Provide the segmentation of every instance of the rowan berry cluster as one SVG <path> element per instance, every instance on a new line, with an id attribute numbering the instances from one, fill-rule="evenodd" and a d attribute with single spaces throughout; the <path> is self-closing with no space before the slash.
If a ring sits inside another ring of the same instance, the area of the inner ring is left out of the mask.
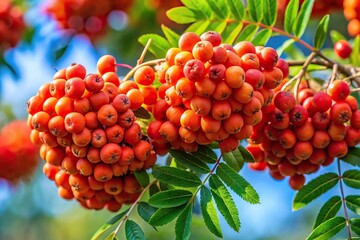
<path id="1" fill-rule="evenodd" d="M 344 0 L 343 7 L 344 15 L 349 22 L 347 27 L 348 31 L 349 34 L 354 37 L 355 36 L 359 34 L 360 34 L 360 1 L 358 0 Z"/>
<path id="2" fill-rule="evenodd" d="M 28 101 L 28 124 L 32 129 L 31 139 L 35 143 L 40 144 L 40 157 L 46 161 L 43 170 L 50 180 L 54 180 L 58 188 L 58 194 L 65 199 L 76 199 L 85 207 L 93 209 L 100 209 L 105 207 L 112 211 L 118 211 L 124 203 L 132 203 L 137 197 L 142 188 L 134 176 L 133 172 L 153 166 L 156 160 L 156 155 L 152 150 L 150 143 L 143 137 L 140 127 L 136 120 L 133 110 L 139 108 L 136 97 L 130 89 L 125 87 L 126 83 L 121 83 L 116 73 L 115 59 L 109 55 L 105 55 L 98 60 L 98 73 L 87 74 L 85 67 L 80 64 L 73 64 L 55 73 L 53 81 L 42 85 L 37 94 Z"/>
<path id="3" fill-rule="evenodd" d="M 305 174 L 309 174 L 317 171 L 322 166 L 328 166 L 337 158 L 344 157 L 348 151 L 348 147 L 353 147 L 360 143 L 360 112 L 356 98 L 350 95 L 350 88 L 347 82 L 340 80 L 336 80 L 331 83 L 326 91 L 315 92 L 307 86 L 306 82 L 302 83 L 301 90 L 298 95 L 299 104 L 297 104 L 293 95 L 287 91 L 278 91 L 275 95 L 273 103 L 264 110 L 263 120 L 254 127 L 254 131 L 250 139 L 250 144 L 248 149 L 254 156 L 258 163 L 254 165 L 250 165 L 251 169 L 264 170 L 267 166 L 272 177 L 279 180 L 289 176 L 289 183 L 292 188 L 296 190 L 300 189 L 305 183 Z"/>
<path id="4" fill-rule="evenodd" d="M 0 2 L 0 51 L 13 47 L 15 47 L 20 40 L 25 29 L 25 23 L 23 18 L 23 14 L 22 10 L 18 7 L 13 5 L 10 0 L 4 0 Z"/>
<path id="5" fill-rule="evenodd" d="M 30 130 L 24 120 L 15 120 L 6 125 L 1 129 L 0 134 L 0 177 L 12 183 L 15 183 L 21 180 L 27 180 L 34 172 L 39 163 L 38 158 L 38 147 L 30 141 Z"/>
<path id="6" fill-rule="evenodd" d="M 191 32 L 184 33 L 179 39 L 178 47 L 169 49 L 166 55 L 166 61 L 160 67 L 156 73 L 159 80 L 162 84 L 158 91 L 159 99 L 154 105 L 152 110 L 155 120 L 149 124 L 147 132 L 157 153 L 166 153 L 168 148 L 181 149 L 188 152 L 197 151 L 198 144 L 205 145 L 217 140 L 222 151 L 227 152 L 234 150 L 238 145 L 238 141 L 249 137 L 252 131 L 252 126 L 262 120 L 262 108 L 270 103 L 273 96 L 273 88 L 277 87 L 288 74 L 288 67 L 286 62 L 278 58 L 277 52 L 273 48 L 267 47 L 256 47 L 250 42 L 246 41 L 240 42 L 233 46 L 226 44 L 222 44 L 222 38 L 217 32 L 209 31 L 200 36 Z M 150 75 L 154 78 L 152 67 L 143 67 L 138 70 L 140 76 L 145 79 Z M 140 82 L 139 77 L 135 75 L 135 81 Z"/>
<path id="7" fill-rule="evenodd" d="M 106 0 L 99 1 L 97 0 L 85 0 L 81 1 L 75 0 L 53 0 L 50 4 L 46 6 L 45 12 L 53 17 L 56 21 L 60 28 L 73 30 L 77 33 L 81 33 L 85 34 L 93 41 L 104 34 L 108 25 L 107 18 L 110 13 L 114 10 L 118 10 L 127 11 L 132 4 L 134 0 L 116 0 L 118 1 Z"/>

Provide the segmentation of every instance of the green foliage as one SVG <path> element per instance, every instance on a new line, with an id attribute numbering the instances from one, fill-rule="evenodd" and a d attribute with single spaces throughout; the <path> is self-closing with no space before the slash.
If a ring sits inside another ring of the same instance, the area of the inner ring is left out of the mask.
<path id="1" fill-rule="evenodd" d="M 324 193 L 331 189 L 333 187 L 338 183 L 339 179 L 338 175 L 335 173 L 326 173 L 312 180 L 308 183 L 302 188 L 297 193 L 293 202 L 293 208 L 294 210 L 298 210 L 305 206 L 312 201 L 320 196 Z"/>
<path id="2" fill-rule="evenodd" d="M 199 177 L 193 173 L 192 173 L 188 171 L 172 167 L 168 167 L 164 166 L 165 167 L 156 167 L 153 171 L 152 173 L 154 177 L 160 181 L 177 186 L 182 187 L 188 188 L 191 187 L 196 187 L 201 185 L 201 181 Z"/>
<path id="3" fill-rule="evenodd" d="M 227 185 L 238 195 L 246 201 L 250 203 L 255 204 L 260 203 L 259 197 L 257 193 L 253 187 L 241 176 L 234 170 L 230 167 L 224 163 L 220 163 L 218 167 L 216 172 L 217 174 L 221 179 Z"/>
<path id="4" fill-rule="evenodd" d="M 230 14 L 230 17 L 234 18 L 236 20 L 242 20 L 245 14 L 245 9 L 243 4 L 242 1 L 232 0 L 226 0 L 226 5 L 228 6 Z"/>
<path id="5" fill-rule="evenodd" d="M 152 206 L 146 202 L 139 202 L 138 206 L 137 207 L 137 211 L 140 217 L 147 222 L 149 222 L 149 221 L 152 216 L 157 210 L 158 209 Z"/>
<path id="6" fill-rule="evenodd" d="M 360 235 L 360 219 L 358 218 L 353 218 L 351 219 L 350 220 L 351 228 L 356 234 Z"/>
<path id="7" fill-rule="evenodd" d="M 176 239 L 186 240 L 190 238 L 192 217 L 192 209 L 193 205 L 192 204 L 188 204 L 182 211 L 177 219 L 175 227 Z"/>
<path id="8" fill-rule="evenodd" d="M 299 0 L 290 0 L 285 11 L 284 26 L 284 30 L 289 33 L 290 33 L 293 31 L 293 27 L 295 26 L 296 17 L 298 12 L 299 6 Z"/>
<path id="9" fill-rule="evenodd" d="M 126 239 L 129 240 L 145 240 L 145 236 L 144 233 L 138 224 L 132 220 L 127 220 L 125 224 L 125 231 Z"/>
<path id="10" fill-rule="evenodd" d="M 243 157 L 243 160 L 246 162 L 255 162 L 255 160 L 251 153 L 242 146 L 240 145 L 239 144 L 238 149 Z"/>
<path id="11" fill-rule="evenodd" d="M 179 46 L 178 45 L 178 41 L 180 37 L 181 36 L 169 28 L 164 25 L 161 25 L 161 28 L 164 34 L 170 45 L 170 46 L 175 47 Z"/>
<path id="12" fill-rule="evenodd" d="M 170 190 L 162 191 L 155 194 L 150 197 L 148 201 L 150 205 L 160 208 L 167 208 L 176 207 L 188 202 L 192 196 L 192 192 L 186 190 L 176 189 L 172 189 Z"/>
<path id="13" fill-rule="evenodd" d="M 244 160 L 242 155 L 240 151 L 237 149 L 235 150 L 227 153 L 223 153 L 223 158 L 226 163 L 233 169 L 237 172 L 239 172 L 242 168 L 244 164 Z"/>
<path id="14" fill-rule="evenodd" d="M 182 151 L 178 150 L 171 149 L 169 152 L 171 156 L 175 158 L 177 162 L 179 162 L 183 165 L 196 172 L 201 173 L 206 173 L 210 172 L 210 168 L 207 166 L 205 162 L 201 161 L 195 156 L 193 156 L 197 154 L 196 153 L 194 154 L 186 153 Z"/>
<path id="15" fill-rule="evenodd" d="M 134 175 L 135 177 L 142 187 L 144 187 L 144 188 L 149 185 L 150 181 L 150 178 L 148 174 L 145 170 L 142 170 L 134 172 Z"/>
<path id="16" fill-rule="evenodd" d="M 357 35 L 354 40 L 352 50 L 352 52 L 350 56 L 351 63 L 356 66 L 360 66 L 360 60 L 359 56 L 360 52 L 360 35 Z"/>
<path id="17" fill-rule="evenodd" d="M 178 217 L 186 205 L 181 205 L 181 206 L 170 208 L 161 208 L 156 211 L 151 217 L 149 221 L 149 225 L 150 224 L 153 226 L 162 226 L 169 223 L 177 217 Z"/>
<path id="18" fill-rule="evenodd" d="M 323 205 L 318 214 L 315 222 L 313 228 L 314 229 L 324 222 L 331 218 L 335 217 L 339 210 L 340 210 L 342 203 L 342 201 L 340 196 L 335 196 L 331 198 Z"/>
<path id="19" fill-rule="evenodd" d="M 320 49 L 323 45 L 325 41 L 327 32 L 328 31 L 329 19 L 330 19 L 329 15 L 325 15 L 321 20 L 318 25 L 314 36 L 314 45 L 316 49 Z"/>
<path id="20" fill-rule="evenodd" d="M 248 0 L 247 2 L 248 6 L 248 10 L 249 14 L 251 20 L 255 22 L 261 22 L 261 21 L 263 17 L 263 1 L 259 0 Z"/>
<path id="21" fill-rule="evenodd" d="M 163 37 L 157 34 L 144 34 L 146 35 L 142 35 L 138 40 L 141 44 L 146 45 L 149 39 L 152 39 L 152 43 L 150 44 L 149 51 L 154 54 L 157 58 L 161 58 L 165 56 L 168 48 L 169 49 L 171 47 L 168 41 Z"/>
<path id="22" fill-rule="evenodd" d="M 345 227 L 346 221 L 344 217 L 336 217 L 329 219 L 321 224 L 316 228 L 313 231 L 308 237 L 307 240 L 316 240 L 329 239 L 339 232 L 340 231 Z"/>
<path id="23" fill-rule="evenodd" d="M 339 41 L 341 40 L 345 40 L 346 38 L 339 32 L 335 30 L 331 30 L 330 32 L 330 36 L 333 44 L 334 44 Z"/>
<path id="24" fill-rule="evenodd" d="M 277 16 L 277 5 L 271 0 L 264 0 L 263 3 L 263 12 L 264 16 L 263 23 L 269 26 L 273 26 L 276 22 Z"/>
<path id="25" fill-rule="evenodd" d="M 354 166 L 360 166 L 360 148 L 353 147 L 348 149 L 348 152 L 346 156 L 341 158 L 341 160 L 350 164 Z"/>
<path id="26" fill-rule="evenodd" d="M 94 234 L 91 239 L 91 240 L 95 240 L 99 238 L 99 236 L 105 232 L 108 229 L 116 223 L 126 215 L 127 211 L 127 210 L 118 214 L 112 218 L 104 224 L 101 226 L 99 228 Z"/>
<path id="27" fill-rule="evenodd" d="M 343 178 L 344 183 L 348 186 L 352 188 L 360 189 L 360 171 L 358 170 L 352 169 L 354 170 L 349 170 L 343 173 L 342 180 Z"/>
<path id="28" fill-rule="evenodd" d="M 360 215 L 360 195 L 349 195 L 345 197 L 346 201 L 346 207 L 355 213 L 359 215 Z"/>

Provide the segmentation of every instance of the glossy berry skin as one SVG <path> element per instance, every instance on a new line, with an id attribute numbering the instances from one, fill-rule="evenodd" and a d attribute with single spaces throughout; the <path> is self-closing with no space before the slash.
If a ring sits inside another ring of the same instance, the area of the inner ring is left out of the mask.
<path id="1" fill-rule="evenodd" d="M 349 57 L 352 51 L 352 48 L 348 41 L 344 40 L 340 40 L 334 44 L 334 50 L 335 54 L 341 58 L 345 59 Z"/>

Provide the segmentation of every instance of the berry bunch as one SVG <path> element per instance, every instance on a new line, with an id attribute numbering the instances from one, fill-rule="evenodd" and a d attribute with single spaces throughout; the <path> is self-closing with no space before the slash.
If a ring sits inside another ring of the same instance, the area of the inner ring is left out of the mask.
<path id="1" fill-rule="evenodd" d="M 298 95 L 299 100 L 299 104 L 296 104 L 295 98 L 290 92 L 284 91 L 278 91 L 275 95 L 273 103 L 264 110 L 263 120 L 254 127 L 254 131 L 250 138 L 251 143 L 248 148 L 258 162 L 264 162 L 258 165 L 249 165 L 252 169 L 263 170 L 265 161 L 272 177 L 276 179 L 282 179 L 289 176 L 289 183 L 292 188 L 296 190 L 300 189 L 305 183 L 305 174 L 309 174 L 317 171 L 321 165 L 324 166 L 331 164 L 336 157 L 342 157 L 346 155 L 348 151 L 348 147 L 353 147 L 360 143 L 360 111 L 356 99 L 350 95 L 350 87 L 345 81 L 339 80 L 335 80 L 329 86 L 327 92 L 321 91 L 316 93 L 308 87 L 306 83 L 302 83 L 302 88 Z"/>
<path id="2" fill-rule="evenodd" d="M 162 64 L 156 74 L 162 84 L 158 91 L 159 99 L 154 105 L 152 110 L 155 120 L 149 124 L 147 131 L 148 135 L 152 140 L 155 150 L 166 154 L 166 149 L 172 148 L 184 150 L 188 152 L 197 151 L 198 144 L 205 145 L 217 140 L 222 151 L 227 152 L 234 150 L 238 145 L 238 141 L 249 137 L 252 131 L 252 126 L 262 120 L 262 108 L 270 103 L 273 95 L 273 88 L 277 87 L 288 74 L 288 67 L 285 61 L 279 59 L 276 51 L 269 47 L 256 47 L 250 42 L 244 41 L 238 43 L 234 46 L 223 44 L 221 36 L 217 32 L 209 31 L 200 36 L 191 32 L 184 33 L 179 39 L 178 48 L 170 48 L 166 55 L 166 62 Z M 135 76 L 135 81 L 144 83 L 149 76 L 154 77 L 151 67 L 143 67 L 138 70 L 140 77 Z"/>
<path id="3" fill-rule="evenodd" d="M 86 74 L 86 68 L 80 64 L 73 64 L 55 73 L 53 81 L 40 87 L 36 96 L 32 97 L 28 103 L 28 123 L 32 130 L 32 141 L 41 145 L 40 150 L 40 157 L 46 161 L 43 170 L 50 180 L 54 180 L 58 188 L 58 194 L 65 199 L 77 199 L 83 206 L 93 209 L 100 209 L 105 206 L 112 211 L 116 211 L 120 209 L 123 203 L 133 203 L 141 190 L 141 187 L 135 178 L 133 172 L 153 166 L 156 160 L 156 156 L 151 147 L 150 143 L 144 139 L 139 125 L 135 120 L 134 110 L 140 107 L 131 90 L 124 90 L 125 83 L 120 83 L 116 73 L 115 59 L 109 55 L 105 55 L 98 60 L 98 73 Z"/>
<path id="4" fill-rule="evenodd" d="M 23 11 L 18 7 L 13 5 L 10 0 L 4 0 L 0 2 L 0 51 L 16 46 L 21 39 L 23 33 L 25 29 L 25 25 L 23 17 Z"/>
<path id="5" fill-rule="evenodd" d="M 38 147 L 30 141 L 30 128 L 27 126 L 26 121 L 20 120 L 16 120 L 8 124 L 3 127 L 0 132 L 0 177 L 10 182 L 14 183 L 22 179 L 28 179 L 34 171 L 39 163 L 38 158 Z"/>
<path id="6" fill-rule="evenodd" d="M 348 33 L 352 36 L 356 36 L 356 35 L 360 34 L 360 1 L 358 0 L 344 0 L 343 7 L 344 14 L 345 18 L 349 21 L 347 29 L 348 29 Z"/>
<path id="7" fill-rule="evenodd" d="M 46 6 L 45 12 L 53 17 L 58 24 L 60 28 L 73 30 L 77 33 L 84 33 L 93 41 L 105 33 L 108 24 L 107 19 L 108 15 L 114 10 L 118 10 L 127 11 L 132 4 L 133 0 L 119 0 L 115 1 L 109 0 L 104 0 L 100 1 L 94 0 L 85 0 L 81 1 L 75 0 L 53 0 L 50 4 Z"/>

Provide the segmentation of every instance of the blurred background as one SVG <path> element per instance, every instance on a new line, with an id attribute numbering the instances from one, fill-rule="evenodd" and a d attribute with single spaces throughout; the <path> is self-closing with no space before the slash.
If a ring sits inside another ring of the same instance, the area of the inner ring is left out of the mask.
<path id="1" fill-rule="evenodd" d="M 182 5 L 179 0 L 114 0 L 110 1 L 88 0 L 13 0 L 0 0 L 0 128 L 12 121 L 26 119 L 27 115 L 26 104 L 29 98 L 34 95 L 42 84 L 50 82 L 56 70 L 66 67 L 74 62 L 83 64 L 89 72 L 96 72 L 96 59 L 105 54 L 113 54 L 119 63 L 135 65 L 143 48 L 136 40 L 144 33 L 161 33 L 161 23 L 180 33 L 187 27 L 178 25 L 166 18 L 165 13 L 169 8 Z M 25 239 L 30 240 L 55 239 L 89 239 L 100 226 L 116 214 L 104 210 L 92 211 L 82 208 L 77 202 L 64 200 L 58 196 L 56 187 L 42 172 L 42 163 L 36 155 L 38 163 L 23 180 L 10 182 L 0 178 L 0 239 Z M 338 188 L 334 188 L 330 192 L 300 211 L 293 212 L 291 206 L 295 193 L 289 186 L 287 180 L 276 181 L 266 172 L 255 172 L 244 166 L 241 173 L 257 190 L 261 199 L 261 205 L 251 205 L 242 201 L 238 196 L 233 195 L 240 211 L 241 229 L 239 234 L 228 228 L 224 219 L 220 217 L 225 239 L 304 239 L 310 232 L 318 210 L 328 198 L 340 193 Z M 330 29 L 336 29 L 348 37 L 347 28 L 349 21 L 344 15 L 342 1 L 333 1 L 332 5 L 327 5 L 314 11 L 313 20 L 318 21 L 317 15 L 331 11 Z M 134 213 L 130 217 L 136 220 L 143 228 L 148 239 L 174 239 L 174 228 L 166 226 L 159 227 L 157 232 Z M 200 215 L 194 216 L 191 239 L 216 239 L 206 228 Z M 326 171 L 336 171 L 334 164 L 308 177 L 307 180 L 317 176 Z M 310 27 L 303 39 L 311 42 L 315 31 L 314 27 Z M 278 47 L 281 43 L 278 38 L 269 42 L 269 46 Z M 346 233 L 341 231 L 335 239 L 345 239 Z M 127 71 L 119 68 L 118 75 L 124 75 Z M 351 189 L 345 188 L 346 194 L 351 194 Z M 119 239 L 124 239 L 124 235 L 120 232 Z M 327 47 L 332 47 L 331 42 L 327 42 Z M 199 206 L 194 211 L 200 213 Z M 348 167 L 344 162 L 344 170 Z"/>

